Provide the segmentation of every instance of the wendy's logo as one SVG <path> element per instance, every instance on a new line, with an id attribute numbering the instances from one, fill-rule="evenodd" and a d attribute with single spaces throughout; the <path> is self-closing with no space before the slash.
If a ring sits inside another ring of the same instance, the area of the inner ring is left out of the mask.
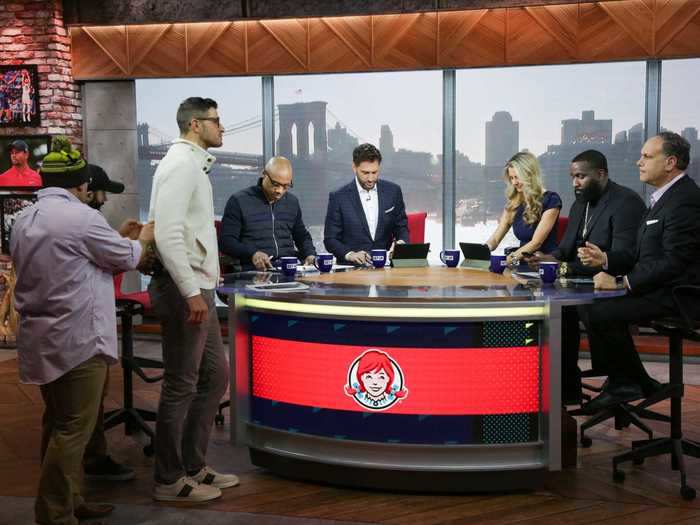
<path id="1" fill-rule="evenodd" d="M 346 394 L 352 397 L 359 405 L 370 410 L 379 411 L 387 409 L 407 396 L 408 392 L 406 388 L 403 373 L 397 362 L 384 352 L 374 349 L 369 349 L 351 363 L 348 372 L 348 379 L 345 388 Z"/>

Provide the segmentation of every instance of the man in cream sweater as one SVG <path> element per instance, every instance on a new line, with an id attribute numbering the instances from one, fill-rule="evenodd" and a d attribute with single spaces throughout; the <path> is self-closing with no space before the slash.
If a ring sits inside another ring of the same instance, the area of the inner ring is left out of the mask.
<path id="1" fill-rule="evenodd" d="M 162 501 L 207 501 L 221 496 L 221 489 L 238 485 L 238 478 L 234 475 L 218 473 L 206 465 L 205 457 L 215 414 L 228 384 L 228 370 L 215 307 L 214 291 L 219 279 L 219 265 L 212 190 L 208 174 L 216 158 L 207 152 L 208 147 L 221 147 L 223 128 L 220 123 L 215 100 L 193 96 L 182 102 L 177 111 L 177 121 L 181 134 L 160 163 L 154 176 L 149 216 L 155 223 L 156 248 L 164 269 L 155 274 L 148 288 L 154 310 L 162 325 L 164 375 L 156 425 L 154 499 Z"/>

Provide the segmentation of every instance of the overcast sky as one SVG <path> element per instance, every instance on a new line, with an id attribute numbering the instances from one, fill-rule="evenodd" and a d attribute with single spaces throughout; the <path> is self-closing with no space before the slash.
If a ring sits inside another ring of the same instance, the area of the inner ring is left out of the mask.
<path id="1" fill-rule="evenodd" d="M 598 119 L 613 119 L 613 134 L 644 121 L 645 62 L 627 62 L 622 63 L 459 70 L 457 74 L 457 149 L 479 163 L 484 161 L 484 126 L 496 111 L 508 111 L 520 124 L 520 147 L 541 154 L 549 144 L 560 144 L 562 119 L 580 118 L 583 110 L 594 110 Z M 442 152 L 442 71 L 290 76 L 275 76 L 275 103 L 323 100 L 328 102 L 328 125 L 334 125 L 337 118 L 362 140 L 378 143 L 381 124 L 389 124 L 393 131 L 395 147 L 438 154 Z M 172 137 L 177 136 L 175 114 L 178 104 L 187 96 L 205 96 L 217 99 L 223 123 L 227 126 L 261 116 L 261 77 L 211 77 L 213 78 L 137 80 L 137 113 L 139 122 L 147 122 L 161 132 Z M 664 61 L 662 89 L 662 125 L 677 132 L 688 126 L 700 126 L 700 108 L 696 88 L 700 79 L 700 60 Z M 225 137 L 223 150 L 262 153 L 261 128 L 249 131 Z"/>

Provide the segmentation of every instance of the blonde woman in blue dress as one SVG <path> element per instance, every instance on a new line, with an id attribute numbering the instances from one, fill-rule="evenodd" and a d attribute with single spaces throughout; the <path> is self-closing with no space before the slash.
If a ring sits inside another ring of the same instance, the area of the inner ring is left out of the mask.
<path id="1" fill-rule="evenodd" d="M 545 190 L 542 183 L 542 176 L 538 160 L 533 154 L 524 151 L 515 154 L 506 164 L 504 175 L 506 186 L 507 202 L 499 220 L 498 226 L 486 243 L 492 252 L 497 248 L 511 227 L 521 244 L 517 250 L 508 255 L 508 264 L 524 258 L 524 254 L 537 252 L 550 253 L 557 247 L 556 226 L 562 204 L 561 198 L 557 193 Z"/>

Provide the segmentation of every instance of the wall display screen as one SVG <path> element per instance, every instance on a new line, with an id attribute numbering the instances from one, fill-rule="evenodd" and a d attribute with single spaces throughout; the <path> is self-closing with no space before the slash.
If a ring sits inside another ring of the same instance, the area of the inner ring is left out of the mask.
<path id="1" fill-rule="evenodd" d="M 28 191 L 25 193 L 12 192 L 0 190 L 0 252 L 3 254 L 9 254 L 10 250 L 9 246 L 11 237 L 12 228 L 17 217 L 25 208 L 34 204 L 37 199 L 36 194 Z"/>
<path id="2" fill-rule="evenodd" d="M 24 64 L 20 65 L 0 65 L 0 127 L 38 127 L 40 123 L 38 70 L 36 65 Z"/>
<path id="3" fill-rule="evenodd" d="M 540 323 L 533 321 L 504 321 L 457 323 L 396 323 L 340 321 L 252 313 L 250 320 L 252 367 L 252 419 L 254 423 L 289 431 L 344 439 L 381 442 L 440 444 L 513 443 L 531 442 L 538 439 L 538 415 L 541 408 L 540 361 Z"/>

